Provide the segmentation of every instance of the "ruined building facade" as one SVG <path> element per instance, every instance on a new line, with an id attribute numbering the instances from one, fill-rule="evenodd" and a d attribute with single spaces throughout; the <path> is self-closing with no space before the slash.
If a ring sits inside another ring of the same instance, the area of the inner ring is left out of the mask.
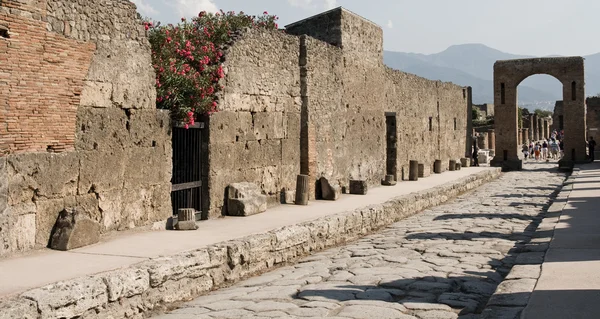
<path id="1" fill-rule="evenodd" d="M 125 0 L 0 0 L 0 43 L 0 256 L 46 246 L 58 212 L 67 207 L 76 207 L 101 224 L 103 233 L 164 222 L 173 213 L 171 203 L 172 154 L 171 123 L 167 112 L 156 109 L 154 81 L 149 44 L 141 21 L 133 4 Z M 312 182 L 324 176 L 332 183 L 347 187 L 349 179 L 363 179 L 376 186 L 387 173 L 399 180 L 406 179 L 409 160 L 417 160 L 430 168 L 437 158 L 447 164 L 450 159 L 459 159 L 467 153 L 471 98 L 470 89 L 451 84 L 428 80 L 383 66 L 383 33 L 380 27 L 344 9 L 339 8 L 288 26 L 287 32 L 247 30 L 228 50 L 224 67 L 227 76 L 221 80 L 224 88 L 219 94 L 219 111 L 206 120 L 203 135 L 202 218 L 215 218 L 223 215 L 225 190 L 229 183 L 248 181 L 257 184 L 269 197 L 271 206 L 279 204 L 282 192 L 294 191 L 297 173 L 309 174 Z M 313 186 L 310 197 L 318 197 L 318 189 Z"/>

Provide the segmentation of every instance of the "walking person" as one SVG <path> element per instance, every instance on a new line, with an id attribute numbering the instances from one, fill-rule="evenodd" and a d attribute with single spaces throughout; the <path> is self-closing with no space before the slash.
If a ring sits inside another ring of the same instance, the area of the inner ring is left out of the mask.
<path id="1" fill-rule="evenodd" d="M 595 161 L 595 153 L 594 155 L 596 143 L 592 136 L 591 138 L 590 136 L 588 143 L 589 153 L 590 158 L 592 162 Z"/>
<path id="2" fill-rule="evenodd" d="M 473 143 L 473 151 L 472 155 L 473 161 L 473 166 L 479 166 L 478 157 L 478 152 L 479 150 L 477 144 L 477 140 L 474 140 Z"/>
<path id="3" fill-rule="evenodd" d="M 542 160 L 544 160 L 548 161 L 548 144 L 546 140 L 544 140 L 542 146 Z"/>

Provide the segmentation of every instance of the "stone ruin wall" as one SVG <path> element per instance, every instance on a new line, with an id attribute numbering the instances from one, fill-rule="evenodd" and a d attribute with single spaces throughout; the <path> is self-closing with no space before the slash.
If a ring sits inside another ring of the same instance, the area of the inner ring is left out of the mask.
<path id="1" fill-rule="evenodd" d="M 591 135 L 597 143 L 600 141 L 600 97 L 588 97 L 586 100 L 587 112 L 586 116 L 588 132 L 588 140 Z"/>
<path id="2" fill-rule="evenodd" d="M 588 140 L 591 135 L 596 141 L 600 141 L 600 97 L 587 97 L 586 100 L 586 114 L 587 132 Z M 563 101 L 557 101 L 554 108 L 552 121 L 551 130 L 560 130 L 560 117 L 562 116 L 564 122 L 564 110 Z"/>
<path id="3" fill-rule="evenodd" d="M 167 113 L 156 110 L 154 81 L 149 44 L 134 5 L 126 0 L 1 0 L 0 5 L 0 25 L 9 28 L 10 38 L 0 38 L 0 158 L 0 255 L 46 246 L 57 215 L 63 208 L 76 206 L 101 224 L 104 232 L 141 226 L 165 219 L 171 215 L 170 198 L 171 158 L 170 121 Z"/>
<path id="4" fill-rule="evenodd" d="M 407 176 L 409 160 L 416 159 L 433 169 L 434 159 L 441 159 L 447 168 L 449 160 L 463 158 L 466 146 L 467 110 L 469 96 L 466 89 L 452 84 L 429 80 L 385 67 L 382 58 L 382 31 L 380 27 L 343 9 L 336 9 L 287 28 L 288 33 L 248 31 L 229 50 L 227 56 L 225 86 L 219 105 L 220 111 L 210 117 L 209 192 L 208 219 L 223 215 L 225 190 L 228 184 L 243 181 L 256 182 L 270 198 L 269 206 L 279 205 L 283 190 L 295 190 L 296 177 L 301 171 L 301 147 L 308 147 L 308 166 L 314 183 L 322 176 L 347 187 L 349 179 L 366 179 L 371 186 L 379 185 L 386 172 L 386 123 L 385 112 L 397 112 L 398 180 L 402 179 L 402 171 Z M 301 122 L 308 125 L 308 141 L 301 143 Z M 434 122 L 429 132 L 429 116 Z M 317 38 L 298 36 L 307 33 Z M 300 65 L 305 65 L 306 71 L 300 72 Z M 308 114 L 301 120 L 303 109 Z M 336 26 L 335 21 L 341 21 L 341 26 Z"/>

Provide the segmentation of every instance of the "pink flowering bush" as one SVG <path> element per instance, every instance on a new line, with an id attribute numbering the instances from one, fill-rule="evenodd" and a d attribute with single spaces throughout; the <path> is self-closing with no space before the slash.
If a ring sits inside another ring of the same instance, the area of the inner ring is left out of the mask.
<path id="1" fill-rule="evenodd" d="M 277 17 L 264 12 L 262 16 L 250 16 L 243 13 L 221 12 L 215 14 L 203 12 L 189 21 L 184 18 L 176 25 L 161 26 L 148 21 L 144 22 L 144 26 L 148 33 L 152 51 L 153 66 L 156 73 L 157 107 L 163 109 L 169 109 L 174 120 L 183 122 L 186 126 L 193 125 L 198 115 L 209 115 L 217 110 L 216 92 L 222 89 L 218 81 L 225 76 L 222 64 L 224 47 L 232 40 L 232 36 L 236 31 L 246 28 L 254 28 L 277 29 Z"/>

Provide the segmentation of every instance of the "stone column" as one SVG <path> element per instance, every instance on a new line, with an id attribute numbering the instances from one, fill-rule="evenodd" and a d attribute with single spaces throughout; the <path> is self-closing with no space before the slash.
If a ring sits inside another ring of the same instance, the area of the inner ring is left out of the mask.
<path id="1" fill-rule="evenodd" d="M 538 118 L 538 140 L 542 140 L 544 137 L 543 127 L 544 127 L 543 119 L 542 118 Z"/>
<path id="2" fill-rule="evenodd" d="M 522 145 L 523 143 L 522 135 L 521 130 L 522 129 L 518 129 L 518 133 L 517 138 L 518 145 Z"/>
<path id="3" fill-rule="evenodd" d="M 533 131 L 533 141 L 535 142 L 539 140 L 539 120 L 537 114 L 534 114 L 533 117 L 532 127 Z"/>
<path id="4" fill-rule="evenodd" d="M 542 130 L 543 134 L 542 139 L 547 139 L 549 134 L 548 133 L 548 120 L 546 119 L 542 119 Z"/>
<path id="5" fill-rule="evenodd" d="M 488 138 L 487 136 L 488 134 L 484 132 L 480 132 L 478 138 L 477 137 L 477 142 L 479 149 L 488 149 Z"/>
<path id="6" fill-rule="evenodd" d="M 523 144 L 529 144 L 529 129 L 527 128 L 523 128 L 522 130 L 522 134 Z"/>
<path id="7" fill-rule="evenodd" d="M 495 150 L 495 130 L 493 129 L 489 129 L 487 133 L 488 137 L 488 148 L 494 150 Z"/>
<path id="8" fill-rule="evenodd" d="M 531 114 L 529 116 L 529 123 L 528 130 L 529 134 L 528 137 L 529 141 L 534 141 L 534 125 L 533 127 L 534 120 L 534 116 L 535 115 Z"/>

